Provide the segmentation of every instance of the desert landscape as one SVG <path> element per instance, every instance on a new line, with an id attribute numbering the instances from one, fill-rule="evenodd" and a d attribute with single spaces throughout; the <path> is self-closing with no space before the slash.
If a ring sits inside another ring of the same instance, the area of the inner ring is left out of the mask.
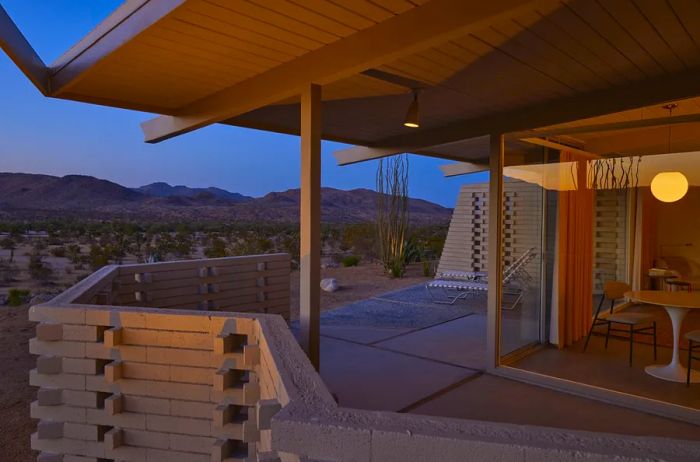
<path id="1" fill-rule="evenodd" d="M 35 399 L 36 390 L 29 385 L 29 372 L 35 365 L 35 359 L 29 352 L 28 341 L 34 334 L 34 324 L 28 321 L 29 306 L 48 300 L 104 265 L 137 263 L 283 252 L 291 254 L 290 307 L 292 321 L 299 317 L 299 231 L 298 224 L 299 190 L 271 193 L 258 199 L 216 188 L 193 188 L 157 183 L 133 189 L 90 177 L 77 176 L 57 177 L 8 173 L 0 175 L 0 361 L 10 365 L 0 379 L 0 411 L 4 416 L 0 424 L 0 447 L 3 461 L 24 461 L 36 456 L 27 443 L 36 426 L 29 414 L 29 403 Z M 389 277 L 378 258 L 376 226 L 373 222 L 376 193 L 368 190 L 343 191 L 328 188 L 323 190 L 323 238 L 322 277 L 336 279 L 338 291 L 321 293 L 321 309 L 326 310 L 423 282 L 432 276 L 445 239 L 451 210 L 423 200 L 410 200 L 411 225 L 406 254 L 406 271 L 402 278 Z"/>

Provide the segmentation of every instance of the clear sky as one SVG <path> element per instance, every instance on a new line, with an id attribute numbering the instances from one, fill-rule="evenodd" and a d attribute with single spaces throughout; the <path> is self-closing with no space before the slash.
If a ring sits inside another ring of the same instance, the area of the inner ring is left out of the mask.
<path id="1" fill-rule="evenodd" d="M 92 175 L 132 187 L 158 181 L 197 187 L 215 186 L 252 196 L 299 187 L 299 141 L 297 137 L 227 126 L 216 125 L 154 145 L 143 143 L 139 123 L 153 116 L 143 113 L 43 97 L 5 55 L 0 51 L 0 171 L 40 173 L 55 175 L 78 174 Z M 50 64 L 122 3 L 118 0 L 0 0 L 1 4 L 23 32 L 45 63 Z M 411 155 L 410 166 L 410 195 L 454 207 L 460 185 L 475 178 L 443 178 L 438 168 L 444 161 Z M 339 168 L 336 164 L 331 152 L 344 146 L 337 143 L 323 142 L 322 179 L 323 186 L 345 189 L 374 188 L 376 161 Z"/>

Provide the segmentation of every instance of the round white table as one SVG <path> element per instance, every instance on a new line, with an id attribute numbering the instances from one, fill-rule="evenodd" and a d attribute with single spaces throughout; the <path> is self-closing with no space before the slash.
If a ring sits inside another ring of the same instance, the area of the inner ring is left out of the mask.
<path id="1" fill-rule="evenodd" d="M 700 309 L 700 292 L 676 292 L 664 291 L 644 290 L 642 291 L 632 291 L 625 293 L 625 297 L 634 302 L 663 306 L 671 319 L 674 341 L 672 359 L 670 363 L 665 365 L 649 365 L 644 370 L 649 374 L 660 379 L 677 382 L 686 382 L 687 370 L 680 362 L 680 333 L 682 322 L 689 310 Z M 691 383 L 700 383 L 700 372 L 691 370 Z"/>

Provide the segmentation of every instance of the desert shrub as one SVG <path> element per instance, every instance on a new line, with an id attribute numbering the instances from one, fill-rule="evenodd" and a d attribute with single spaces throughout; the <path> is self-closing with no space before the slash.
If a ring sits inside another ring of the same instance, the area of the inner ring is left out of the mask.
<path id="1" fill-rule="evenodd" d="M 30 295 L 30 291 L 25 289 L 14 288 L 9 290 L 8 295 L 8 299 L 7 303 L 11 306 L 15 307 L 27 302 Z"/>
<path id="2" fill-rule="evenodd" d="M 59 247 L 55 247 L 50 250 L 51 255 L 58 258 L 62 258 L 66 257 L 66 248 L 62 246 L 57 246 Z"/>
<path id="3" fill-rule="evenodd" d="M 405 264 L 421 261 L 421 252 L 417 244 L 414 240 L 410 239 L 404 244 L 403 255 Z"/>
<path id="4" fill-rule="evenodd" d="M 43 283 L 44 283 L 51 279 L 53 272 L 52 268 L 43 259 L 44 257 L 39 254 L 35 253 L 30 255 L 28 266 L 29 273 L 32 278 Z"/>
<path id="5" fill-rule="evenodd" d="M 356 266 L 358 265 L 360 261 L 360 257 L 353 255 L 352 255 L 344 257 L 341 261 L 341 264 L 345 267 L 349 267 Z"/>
<path id="6" fill-rule="evenodd" d="M 10 250 L 10 256 L 9 261 L 13 263 L 14 257 L 14 252 L 17 248 L 17 244 L 16 240 L 11 237 L 6 237 L 0 241 L 0 247 L 6 250 Z"/>
<path id="7" fill-rule="evenodd" d="M 434 275 L 433 262 L 428 260 L 423 260 L 422 263 L 421 261 L 422 265 L 423 275 L 426 277 L 430 277 Z"/>
<path id="8" fill-rule="evenodd" d="M 205 256 L 208 258 L 215 258 L 224 257 L 228 256 L 228 254 L 224 240 L 218 237 L 215 237 L 211 239 L 209 244 L 204 251 Z"/>
<path id="9" fill-rule="evenodd" d="M 48 243 L 46 239 L 35 239 L 32 246 L 35 252 L 36 253 L 40 253 L 48 248 Z"/>
<path id="10" fill-rule="evenodd" d="M 344 227 L 341 236 L 340 248 L 344 251 L 351 250 L 355 253 L 366 258 L 373 258 L 377 256 L 377 238 L 375 225 L 371 224 L 352 224 Z"/>
<path id="11" fill-rule="evenodd" d="M 71 244 L 67 246 L 66 250 L 66 254 L 69 259 L 73 264 L 78 263 L 80 259 L 81 249 L 79 245 L 75 244 Z"/>
<path id="12" fill-rule="evenodd" d="M 110 251 L 109 246 L 102 247 L 96 244 L 92 244 L 90 248 L 89 259 L 89 263 L 92 270 L 94 271 L 103 267 L 109 264 Z"/>
<path id="13" fill-rule="evenodd" d="M 5 283 L 9 283 L 13 282 L 19 273 L 18 268 L 9 261 L 3 260 L 5 259 L 0 259 L 0 282 Z"/>

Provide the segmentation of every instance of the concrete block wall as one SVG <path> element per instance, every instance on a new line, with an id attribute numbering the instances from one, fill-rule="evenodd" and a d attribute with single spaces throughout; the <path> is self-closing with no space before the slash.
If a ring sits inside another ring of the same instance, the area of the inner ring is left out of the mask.
<path id="1" fill-rule="evenodd" d="M 461 187 L 459 198 L 453 214 L 438 268 L 438 272 L 459 271 L 488 271 L 488 182 L 487 183 L 466 184 Z M 518 180 L 507 178 L 504 183 L 504 198 L 503 237 L 504 265 L 509 265 L 529 249 L 534 249 L 536 253 L 540 252 L 542 245 L 542 189 L 537 185 Z M 539 259 L 533 259 L 525 268 L 534 276 L 539 273 Z"/>
<path id="2" fill-rule="evenodd" d="M 260 352 L 254 319 L 231 313 L 218 313 L 77 305 L 39 305 L 31 308 L 30 319 L 38 323 L 35 338 L 30 341 L 30 352 L 37 356 L 37 366 L 30 374 L 30 384 L 39 388 L 36 401 L 31 404 L 31 416 L 39 421 L 31 442 L 32 448 L 41 452 L 40 460 L 87 461 L 179 461 L 196 462 L 257 460 L 257 447 L 260 437 L 257 420 L 260 397 L 259 375 Z M 263 406 L 263 414 L 269 428 L 269 406 Z"/>

